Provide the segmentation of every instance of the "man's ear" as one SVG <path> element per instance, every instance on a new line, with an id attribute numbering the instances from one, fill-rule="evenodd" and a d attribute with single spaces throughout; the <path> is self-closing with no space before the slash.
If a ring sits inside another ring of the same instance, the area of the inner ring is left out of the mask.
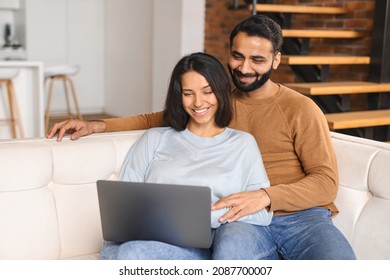
<path id="1" fill-rule="evenodd" d="M 272 67 L 275 71 L 277 69 L 281 61 L 281 52 L 278 52 L 274 57 Z"/>

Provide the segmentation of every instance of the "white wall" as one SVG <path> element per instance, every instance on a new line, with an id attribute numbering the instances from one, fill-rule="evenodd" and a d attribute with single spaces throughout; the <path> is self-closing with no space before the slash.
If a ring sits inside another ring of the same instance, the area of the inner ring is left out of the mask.
<path id="1" fill-rule="evenodd" d="M 126 116 L 157 111 L 163 108 L 168 82 L 172 69 L 182 55 L 195 51 L 203 51 L 204 37 L 205 0 L 60 0 L 23 0 L 19 12 L 25 17 L 26 45 L 29 60 L 41 61 L 47 66 L 63 64 L 80 65 L 80 71 L 74 78 L 82 114 L 104 112 L 117 116 Z M 62 85 L 58 84 L 55 89 L 58 93 L 53 100 L 52 109 L 60 114 L 65 111 L 65 102 L 62 92 Z"/>
<path id="2" fill-rule="evenodd" d="M 175 0 L 163 1 L 155 0 L 154 13 L 153 48 L 153 68 L 152 111 L 158 111 L 163 109 L 166 95 L 166 91 L 169 83 L 170 75 L 176 62 L 184 55 L 194 52 L 204 51 L 204 32 L 205 10 L 205 0 Z"/>
<path id="3" fill-rule="evenodd" d="M 78 98 L 82 112 L 87 113 L 92 113 L 104 110 L 105 105 L 104 78 L 105 80 L 104 61 L 104 44 L 105 40 L 104 31 L 104 0 L 68 0 L 68 25 L 67 60 L 70 65 L 81 65 L 80 71 L 74 78 L 78 85 Z"/>
<path id="4" fill-rule="evenodd" d="M 155 0 L 154 3 L 153 19 L 154 17 L 153 34 L 153 49 L 152 58 L 153 56 L 152 83 L 152 96 L 151 111 L 160 111 L 163 107 L 165 98 L 171 72 L 175 64 L 179 59 L 181 55 L 181 13 L 182 5 L 181 0 L 173 0 L 163 1 Z"/>
<path id="5" fill-rule="evenodd" d="M 182 55 L 200 51 L 204 51 L 205 24 L 205 17 L 206 9 L 205 11 L 206 0 L 182 0 L 181 21 L 181 47 Z"/>
<path id="6" fill-rule="evenodd" d="M 105 38 L 104 29 L 104 0 L 24 0 L 25 11 L 26 47 L 29 60 L 41 61 L 47 66 L 67 64 L 80 66 L 80 72 L 73 77 L 82 114 L 102 112 L 105 106 L 104 77 L 104 42 Z M 66 110 L 66 104 L 61 83 L 55 83 L 55 94 L 52 101 L 52 109 L 54 114 L 63 114 Z"/>
<path id="7" fill-rule="evenodd" d="M 105 111 L 109 114 L 116 116 L 123 116 L 145 112 L 149 112 L 151 105 L 152 63 L 152 41 L 153 19 L 153 0 L 105 0 L 105 77 Z"/>
<path id="8" fill-rule="evenodd" d="M 106 20 L 106 50 L 105 54 L 106 62 L 106 112 L 118 116 L 127 116 L 161 110 L 164 104 L 168 83 L 172 69 L 181 56 L 196 51 L 203 51 L 204 41 L 205 0 L 146 0 L 142 1 L 136 0 L 106 0 L 105 14 Z"/>

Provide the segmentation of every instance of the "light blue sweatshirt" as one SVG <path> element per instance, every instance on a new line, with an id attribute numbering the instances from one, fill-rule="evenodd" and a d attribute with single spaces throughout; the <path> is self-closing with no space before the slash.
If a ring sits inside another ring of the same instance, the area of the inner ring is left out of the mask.
<path id="1" fill-rule="evenodd" d="M 186 130 L 178 132 L 170 127 L 148 129 L 130 149 L 125 158 L 120 174 L 120 180 L 138 182 L 165 183 L 186 185 L 207 186 L 211 188 L 213 203 L 230 194 L 248 190 L 257 190 L 270 185 L 257 144 L 253 136 L 245 132 L 226 128 L 224 132 L 212 138 L 199 137 Z M 239 220 L 253 224 L 265 226 L 270 224 L 272 217 L 272 213 L 265 210 L 244 217 Z M 218 220 L 228 209 L 220 209 L 211 213 L 211 224 L 214 229 L 220 226 Z"/>

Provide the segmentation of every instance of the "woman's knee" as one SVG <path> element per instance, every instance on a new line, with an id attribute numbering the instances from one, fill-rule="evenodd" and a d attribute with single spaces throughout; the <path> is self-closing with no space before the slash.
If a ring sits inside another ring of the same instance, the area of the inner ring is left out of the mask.
<path id="1" fill-rule="evenodd" d="M 108 241 L 104 241 L 103 244 L 102 248 L 100 252 L 100 259 L 103 260 L 114 260 L 118 259 L 118 251 L 120 244 L 113 242 Z"/>
<path id="2" fill-rule="evenodd" d="M 205 249 L 193 248 L 186 248 L 173 245 L 161 242 L 155 241 L 132 241 L 123 244 L 119 247 L 118 252 L 118 259 L 157 260 L 199 260 L 210 259 L 210 255 L 209 250 Z"/>
<path id="3" fill-rule="evenodd" d="M 265 227 L 257 226 L 241 222 L 236 222 L 231 224 L 225 224 L 216 230 L 213 242 L 212 253 L 212 259 L 273 259 L 277 258 L 277 250 Z"/>

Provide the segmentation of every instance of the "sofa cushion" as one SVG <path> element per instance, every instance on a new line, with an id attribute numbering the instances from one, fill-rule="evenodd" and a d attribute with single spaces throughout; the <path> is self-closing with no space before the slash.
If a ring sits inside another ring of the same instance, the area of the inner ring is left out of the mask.
<path id="1" fill-rule="evenodd" d="M 0 204 L 1 208 L 0 215 L 0 223 L 1 227 L 0 236 L 0 259 L 57 259 L 60 257 L 59 236 L 59 232 L 55 199 L 47 186 L 40 188 L 34 188 L 30 190 L 3 192 L 0 193 Z"/>
<path id="2" fill-rule="evenodd" d="M 390 259 L 390 162 L 390 144 L 336 133 L 332 133 L 332 137 L 336 152 L 338 164 L 340 188 L 335 203 L 341 212 L 333 218 L 334 224 L 342 231 L 353 247 L 358 259 Z"/>
<path id="3" fill-rule="evenodd" d="M 49 144 L 35 141 L 28 142 L 24 141 L 19 142 L 3 143 L 0 146 L 0 156 L 1 154 L 0 166 L 1 174 L 3 174 L 0 178 L 0 192 L 30 190 L 36 188 L 41 188 L 48 185 L 52 178 L 52 167 L 53 165 L 51 149 Z"/>
<path id="4" fill-rule="evenodd" d="M 142 135 L 143 131 L 131 131 L 115 133 L 95 134 L 73 142 L 67 138 L 59 143 L 54 140 L 38 139 L 0 141 L 0 224 L 2 229 L 0 233 L 0 259 L 98 259 L 102 241 L 100 219 L 95 182 L 99 179 L 117 179 L 124 158 L 130 146 Z M 331 133 L 338 161 L 340 188 L 335 202 L 340 211 L 333 219 L 335 225 L 342 231 L 353 247 L 359 259 L 390 259 L 390 144 L 335 133 Z"/>

